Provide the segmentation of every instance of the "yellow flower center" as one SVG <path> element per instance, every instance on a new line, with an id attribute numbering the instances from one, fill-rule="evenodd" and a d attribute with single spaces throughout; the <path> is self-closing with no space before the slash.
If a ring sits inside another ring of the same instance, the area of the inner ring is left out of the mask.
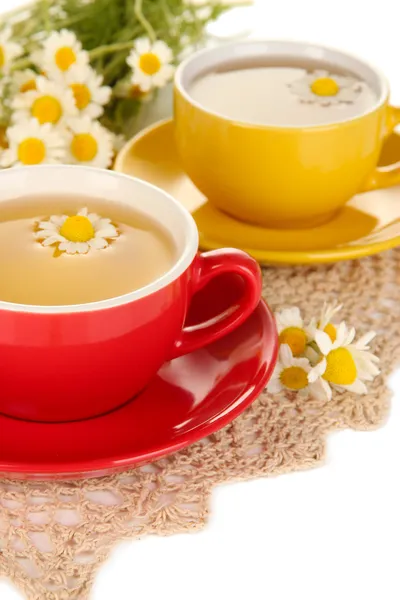
<path id="1" fill-rule="evenodd" d="M 74 95 L 76 105 L 79 110 L 82 110 L 87 107 L 91 100 L 91 93 L 88 87 L 84 84 L 78 83 L 74 83 L 70 87 Z"/>
<path id="2" fill-rule="evenodd" d="M 49 123 L 55 124 L 59 121 L 62 115 L 62 107 L 58 99 L 52 96 L 46 95 L 45 96 L 41 96 L 35 100 L 32 106 L 31 111 L 32 116 L 38 120 L 40 124 Z"/>
<path id="3" fill-rule="evenodd" d="M 281 332 L 279 336 L 279 340 L 280 344 L 286 344 L 290 346 L 293 356 L 299 356 L 304 352 L 306 345 L 307 340 L 305 332 L 301 329 L 296 327 L 290 327 L 285 329 Z"/>
<path id="4" fill-rule="evenodd" d="M 37 88 L 35 79 L 31 79 L 27 81 L 20 86 L 20 92 L 23 93 L 28 92 L 26 91 L 36 90 Z"/>
<path id="5" fill-rule="evenodd" d="M 329 77 L 323 77 L 315 80 L 310 86 L 313 93 L 319 96 L 336 96 L 340 90 L 339 86 L 335 80 Z"/>
<path id="6" fill-rule="evenodd" d="M 353 358 L 349 350 L 345 348 L 337 348 L 329 353 L 326 358 L 327 362 L 327 367 L 323 377 L 328 382 L 338 385 L 348 385 L 353 384 L 357 377 L 357 369 Z"/>
<path id="7" fill-rule="evenodd" d="M 68 217 L 60 229 L 60 234 L 68 240 L 72 242 L 86 242 L 94 237 L 95 232 L 92 224 L 88 218 L 84 216 L 77 215 Z"/>
<path id="8" fill-rule="evenodd" d="M 5 54 L 2 46 L 0 46 L 0 68 L 4 66 L 5 62 Z"/>
<path id="9" fill-rule="evenodd" d="M 74 156 L 78 161 L 83 162 L 88 162 L 94 159 L 97 154 L 98 150 L 98 144 L 95 138 L 91 134 L 87 133 L 81 133 L 74 136 L 71 143 L 71 151 Z"/>
<path id="10" fill-rule="evenodd" d="M 281 372 L 280 379 L 281 383 L 287 388 L 293 390 L 297 390 L 304 389 L 308 384 L 307 373 L 301 367 L 293 366 L 285 369 Z"/>
<path id="11" fill-rule="evenodd" d="M 332 343 L 336 341 L 337 335 L 336 327 L 332 324 L 330 323 L 328 323 L 324 329 L 324 331 L 330 338 L 332 342 Z"/>
<path id="12" fill-rule="evenodd" d="M 63 71 L 67 71 L 76 61 L 76 55 L 74 51 L 70 47 L 66 46 L 58 49 L 55 55 L 55 62 L 58 68 Z"/>
<path id="13" fill-rule="evenodd" d="M 155 74 L 160 70 L 161 66 L 161 62 L 157 55 L 151 52 L 145 53 L 140 56 L 139 65 L 140 69 L 147 75 L 151 76 Z"/>
<path id="14" fill-rule="evenodd" d="M 45 159 L 46 153 L 46 148 L 44 143 L 41 139 L 30 137 L 32 138 L 27 138 L 20 143 L 18 147 L 18 159 L 22 164 L 27 165 L 33 165 L 41 163 Z"/>

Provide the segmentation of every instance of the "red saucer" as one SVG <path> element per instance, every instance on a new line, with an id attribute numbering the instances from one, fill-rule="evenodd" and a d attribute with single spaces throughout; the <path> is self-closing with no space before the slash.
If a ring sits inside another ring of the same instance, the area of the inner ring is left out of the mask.
<path id="1" fill-rule="evenodd" d="M 57 424 L 27 422 L 0 415 L 0 474 L 8 477 L 44 479 L 65 479 L 100 476 L 155 460 L 191 444 L 223 427 L 239 415 L 261 392 L 272 373 L 277 357 L 277 336 L 273 316 L 265 303 L 261 302 L 255 312 L 241 327 L 221 340 L 203 349 L 165 364 L 155 378 L 143 392 L 123 407 L 103 416 L 83 421 Z M 207 305 L 206 296 L 201 293 L 195 298 L 188 321 L 189 325 L 217 315 L 242 293 L 241 280 L 230 276 L 213 281 L 213 306 Z"/>

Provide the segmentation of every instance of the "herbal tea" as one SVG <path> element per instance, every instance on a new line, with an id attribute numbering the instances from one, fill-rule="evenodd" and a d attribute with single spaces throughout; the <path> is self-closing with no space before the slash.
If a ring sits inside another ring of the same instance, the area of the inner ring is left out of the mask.
<path id="1" fill-rule="evenodd" d="M 363 113 L 372 107 L 377 101 L 377 93 L 370 85 L 353 74 L 321 62 L 311 61 L 306 63 L 293 60 L 288 64 L 287 59 L 269 64 L 231 64 L 213 72 L 206 73 L 195 80 L 189 88 L 191 97 L 206 109 L 230 119 L 262 125 L 281 126 L 297 126 L 320 125 L 347 120 Z"/>
<path id="2" fill-rule="evenodd" d="M 158 224 L 124 205 L 85 197 L 61 197 L 56 198 L 30 197 L 14 200 L 0 204 L 0 301 L 32 305 L 65 305 L 86 303 L 116 297 L 136 290 L 156 280 L 171 268 L 175 260 L 175 247 L 168 233 Z"/>

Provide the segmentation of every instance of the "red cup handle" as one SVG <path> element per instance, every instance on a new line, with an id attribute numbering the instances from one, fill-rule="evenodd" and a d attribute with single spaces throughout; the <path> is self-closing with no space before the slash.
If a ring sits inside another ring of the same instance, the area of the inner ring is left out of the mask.
<path id="1" fill-rule="evenodd" d="M 193 267 L 192 282 L 192 291 L 194 295 L 209 283 L 213 278 L 226 273 L 236 274 L 242 277 L 245 283 L 245 292 L 237 304 L 206 323 L 201 323 L 194 326 L 184 328 L 180 338 L 176 343 L 171 358 L 175 358 L 193 351 L 213 342 L 234 330 L 250 316 L 257 306 L 261 297 L 262 284 L 261 271 L 257 262 L 244 252 L 233 249 L 223 249 L 200 254 L 196 257 Z"/>

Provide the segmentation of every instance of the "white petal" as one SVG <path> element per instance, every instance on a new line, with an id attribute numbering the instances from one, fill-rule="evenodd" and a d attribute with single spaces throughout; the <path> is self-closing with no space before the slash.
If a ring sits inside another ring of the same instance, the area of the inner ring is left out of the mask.
<path id="1" fill-rule="evenodd" d="M 118 233 L 115 227 L 111 225 L 106 228 L 96 231 L 95 236 L 96 238 L 100 238 L 99 237 L 108 239 L 118 237 Z"/>
<path id="2" fill-rule="evenodd" d="M 143 54 L 148 53 L 151 49 L 151 43 L 149 39 L 150 38 L 141 37 L 143 38 L 138 38 L 135 42 L 134 47 L 139 54 Z"/>
<path id="3" fill-rule="evenodd" d="M 322 354 L 327 355 L 332 349 L 332 343 L 330 337 L 325 332 L 318 330 L 317 330 L 315 334 L 315 340 Z"/>
<path id="4" fill-rule="evenodd" d="M 55 230 L 44 230 L 36 232 L 35 237 L 40 240 L 43 239 L 57 235 L 57 231 Z"/>
<path id="5" fill-rule="evenodd" d="M 79 211 L 77 214 L 79 216 L 83 216 L 87 217 L 88 215 L 88 211 L 87 207 L 85 207 L 80 210 Z"/>
<path id="6" fill-rule="evenodd" d="M 311 370 L 308 374 L 308 378 L 309 382 L 315 382 L 320 376 L 324 374 L 326 370 L 327 362 L 325 358 L 324 357 L 322 361 L 321 361 L 314 367 Z"/>
<path id="7" fill-rule="evenodd" d="M 359 349 L 364 349 L 368 350 L 369 344 L 376 336 L 376 332 L 372 331 L 370 331 L 359 339 L 355 344 L 355 346 Z"/>
<path id="8" fill-rule="evenodd" d="M 354 327 L 352 327 L 348 332 L 347 336 L 346 336 L 344 345 L 348 345 L 352 343 L 355 337 L 356 332 Z"/>
<path id="9" fill-rule="evenodd" d="M 103 218 L 98 216 L 99 215 L 94 215 L 92 216 L 97 217 L 97 229 L 99 230 L 108 227 L 110 224 L 111 226 L 111 219 L 107 218 Z"/>
<path id="10" fill-rule="evenodd" d="M 293 357 L 292 352 L 290 346 L 286 344 L 283 344 L 280 346 L 279 357 L 282 364 L 285 368 L 289 367 L 292 365 Z"/>
<path id="11" fill-rule="evenodd" d="M 66 247 L 66 253 L 69 254 L 75 254 L 77 251 L 77 243 L 73 242 L 67 242 Z"/>
<path id="12" fill-rule="evenodd" d="M 328 383 L 328 382 L 321 378 L 320 381 L 329 402 L 332 398 L 332 390 Z"/>
<path id="13" fill-rule="evenodd" d="M 43 246 L 48 246 L 58 242 L 60 242 L 60 236 L 56 235 L 52 235 L 54 236 L 48 237 L 41 242 Z"/>
<path id="14" fill-rule="evenodd" d="M 84 254 L 88 252 L 89 251 L 89 247 L 88 243 L 84 242 L 80 242 L 76 243 L 76 252 L 80 254 Z"/>
<path id="15" fill-rule="evenodd" d="M 353 384 L 344 386 L 340 386 L 342 387 L 350 392 L 362 395 L 366 394 L 368 392 L 367 388 L 364 383 L 361 380 L 357 379 L 356 380 Z"/>
<path id="16" fill-rule="evenodd" d="M 88 244 L 91 248 L 100 249 L 106 248 L 109 245 L 107 241 L 103 238 L 93 238 L 87 242 Z"/>
<path id="17" fill-rule="evenodd" d="M 345 321 L 343 321 L 337 326 L 336 331 L 336 339 L 334 343 L 333 344 L 333 348 L 336 348 L 340 346 L 344 346 L 345 340 L 348 334 L 348 330 Z"/>
<path id="18" fill-rule="evenodd" d="M 148 91 L 151 87 L 152 81 L 152 77 L 148 75 L 147 75 L 138 69 L 137 68 L 134 72 L 131 80 L 133 85 L 137 85 L 144 91 Z"/>
<path id="19" fill-rule="evenodd" d="M 61 227 L 64 223 L 68 217 L 66 215 L 63 215 L 59 216 L 52 216 L 50 217 L 50 221 L 56 225 L 56 226 Z"/>
<path id="20" fill-rule="evenodd" d="M 53 223 L 50 221 L 42 221 L 38 223 L 37 226 L 40 230 L 53 231 L 59 230 L 55 223 Z"/>
<path id="21" fill-rule="evenodd" d="M 304 352 L 305 356 L 313 366 L 320 362 L 321 356 L 321 355 L 311 347 L 307 346 Z"/>
<path id="22" fill-rule="evenodd" d="M 288 327 L 294 327 L 303 328 L 303 320 L 301 316 L 300 311 L 298 307 L 292 307 L 294 308 L 284 309 L 283 311 L 275 313 L 275 317 L 277 322 L 278 328 L 279 333 L 284 329 Z"/>
<path id="23" fill-rule="evenodd" d="M 91 213 L 87 215 L 87 217 L 96 231 L 97 227 L 98 229 L 99 224 L 101 221 L 101 217 L 95 213 Z"/>
<path id="24" fill-rule="evenodd" d="M 310 383 L 309 389 L 311 396 L 320 401 L 328 401 L 332 398 L 332 393 L 331 389 L 327 383 L 322 379 L 320 378 L 314 382 Z"/>
<path id="25" fill-rule="evenodd" d="M 311 369 L 310 363 L 308 359 L 303 357 L 301 358 L 293 357 L 291 365 L 302 368 L 307 374 Z"/>
<path id="26" fill-rule="evenodd" d="M 173 57 L 173 55 L 172 51 L 164 41 L 158 40 L 153 44 L 152 51 L 156 54 L 163 64 L 172 62 Z"/>
<path id="27" fill-rule="evenodd" d="M 272 379 L 271 379 L 267 386 L 267 391 L 272 394 L 280 393 L 283 389 L 283 387 L 279 379 L 280 378 L 274 378 Z"/>
<path id="28" fill-rule="evenodd" d="M 162 87 L 166 85 L 172 78 L 174 73 L 174 67 L 171 65 L 164 65 L 157 74 L 156 74 L 152 77 L 152 81 L 155 87 Z"/>

